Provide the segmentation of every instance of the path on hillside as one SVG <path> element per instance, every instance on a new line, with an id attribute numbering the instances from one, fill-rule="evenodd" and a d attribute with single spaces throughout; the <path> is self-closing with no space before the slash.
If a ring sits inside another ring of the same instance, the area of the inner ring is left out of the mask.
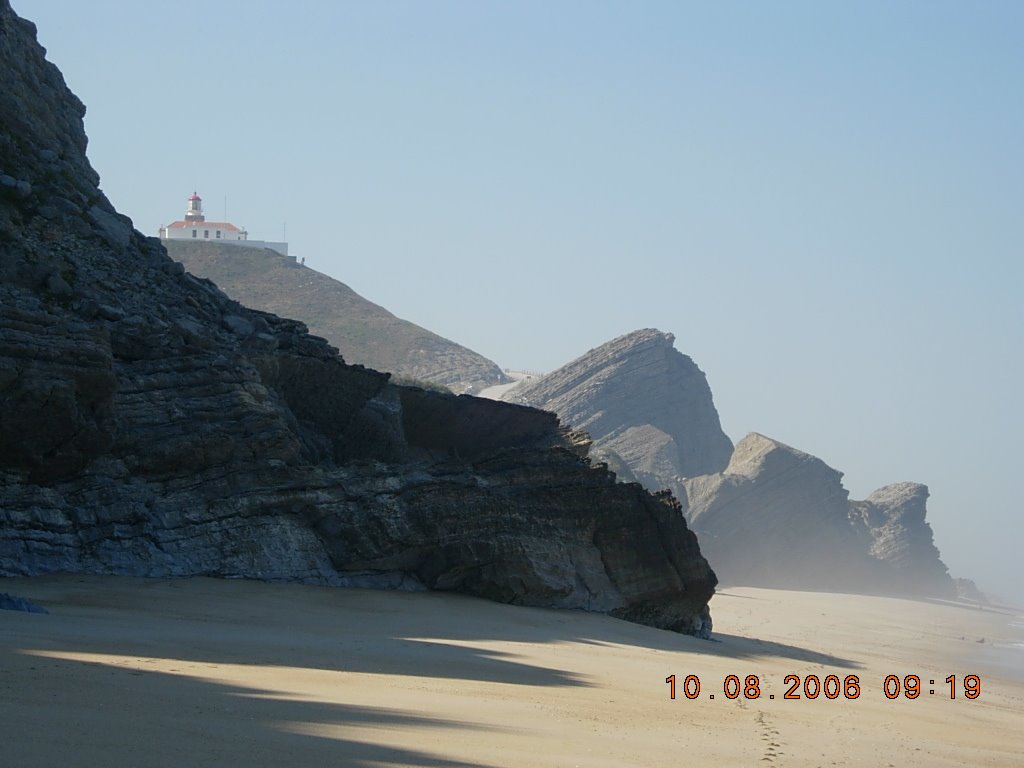
<path id="1" fill-rule="evenodd" d="M 530 372 L 505 370 L 505 372 L 513 381 L 510 383 L 494 385 L 483 389 L 475 396 L 495 400 L 501 400 L 505 394 L 518 386 L 524 381 L 533 381 L 541 376 L 536 373 Z"/>

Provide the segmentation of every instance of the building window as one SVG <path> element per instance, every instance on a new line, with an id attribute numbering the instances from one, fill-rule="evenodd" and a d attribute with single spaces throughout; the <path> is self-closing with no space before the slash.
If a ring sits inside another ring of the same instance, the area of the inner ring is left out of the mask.
<path id="1" fill-rule="evenodd" d="M 195 238 L 197 237 L 197 231 L 198 230 L 194 229 L 192 231 L 192 237 Z"/>
<path id="2" fill-rule="evenodd" d="M 216 230 L 216 238 L 219 239 L 221 238 L 221 230 L 217 229 L 219 230 Z"/>
<path id="3" fill-rule="evenodd" d="M 209 230 L 204 230 L 204 238 L 208 239 L 209 237 Z"/>

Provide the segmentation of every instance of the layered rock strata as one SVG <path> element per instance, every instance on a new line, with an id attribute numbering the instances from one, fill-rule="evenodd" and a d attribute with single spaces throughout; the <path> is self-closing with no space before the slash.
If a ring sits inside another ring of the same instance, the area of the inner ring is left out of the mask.
<path id="1" fill-rule="evenodd" d="M 953 592 L 952 582 L 932 540 L 932 531 L 925 519 L 926 486 L 905 482 L 881 488 L 863 501 L 851 501 L 842 483 L 842 474 L 815 457 L 754 432 L 739 442 L 724 472 L 685 480 L 686 517 L 700 538 L 702 548 L 725 582 L 767 586 L 950 596 Z"/>
<path id="2" fill-rule="evenodd" d="M 144 237 L 107 202 L 85 157 L 84 110 L 35 40 L 35 29 L 0 0 L 0 213 L 0 576 L 64 571 L 165 577 L 199 575 L 455 590 L 513 603 L 590 609 L 682 632 L 706 634 L 710 625 L 707 608 L 716 580 L 673 498 L 616 482 L 610 472 L 588 466 L 586 439 L 562 429 L 553 416 L 525 408 L 394 386 L 383 373 L 347 364 L 325 340 L 309 334 L 303 324 L 245 308 L 170 259 L 158 240 Z"/>
<path id="3" fill-rule="evenodd" d="M 691 358 L 674 349 L 674 336 L 654 329 L 643 329 L 618 337 L 537 380 L 508 391 L 504 399 L 552 411 L 573 428 L 586 431 L 594 441 L 594 455 L 607 461 L 612 468 L 652 490 L 669 489 L 681 496 L 683 478 L 721 471 L 728 464 L 733 445 L 722 430 L 706 377 Z"/>
<path id="4" fill-rule="evenodd" d="M 841 484 L 842 474 L 814 457 L 755 433 L 739 442 L 724 472 L 686 480 L 687 518 L 703 544 L 729 582 L 792 588 L 796 587 L 837 588 L 850 585 L 863 586 L 863 578 L 870 570 L 867 557 L 848 521 L 848 494 Z"/>
<path id="5" fill-rule="evenodd" d="M 930 493 L 926 485 L 910 482 L 902 482 L 885 486 L 871 493 L 864 501 L 852 501 L 849 516 L 851 524 L 865 543 L 872 558 L 886 565 L 886 576 L 894 586 L 903 591 L 952 595 L 956 589 L 934 543 L 932 530 L 926 519 L 926 502 Z"/>
<path id="6" fill-rule="evenodd" d="M 950 596 L 955 590 L 925 521 L 926 486 L 904 482 L 879 489 L 864 501 L 852 501 L 842 483 L 842 474 L 813 456 L 754 432 L 733 447 L 722 431 L 706 378 L 693 361 L 673 348 L 673 335 L 647 328 L 612 340 L 548 375 L 508 391 L 506 399 L 551 410 L 573 428 L 588 431 L 595 442 L 591 455 L 602 460 L 622 479 L 641 481 L 649 490 L 669 489 L 679 500 L 691 528 L 699 535 L 702 549 L 726 584 Z"/>

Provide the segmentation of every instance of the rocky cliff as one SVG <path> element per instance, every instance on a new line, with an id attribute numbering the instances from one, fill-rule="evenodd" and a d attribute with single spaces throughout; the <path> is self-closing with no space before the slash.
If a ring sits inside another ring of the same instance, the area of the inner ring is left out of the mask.
<path id="1" fill-rule="evenodd" d="M 956 589 L 934 543 L 932 529 L 926 521 L 926 501 L 929 495 L 928 486 L 910 481 L 885 486 L 873 492 L 864 501 L 852 501 L 849 516 L 851 524 L 861 537 L 873 559 L 885 564 L 888 578 L 902 590 L 925 593 L 953 594 Z"/>
<path id="2" fill-rule="evenodd" d="M 361 296 L 343 283 L 266 249 L 245 249 L 209 242 L 167 241 L 165 245 L 171 257 L 180 262 L 194 275 L 210 279 L 230 297 L 249 307 L 300 320 L 307 324 L 312 332 L 325 338 L 336 347 L 347 361 L 408 378 L 446 386 L 456 393 L 475 392 L 487 386 L 507 382 L 507 377 L 495 363 L 472 351 L 395 315 Z"/>
<path id="3" fill-rule="evenodd" d="M 634 478 L 652 490 L 670 489 L 681 497 L 683 478 L 721 471 L 729 461 L 733 445 L 722 430 L 705 375 L 690 358 L 674 349 L 674 335 L 646 328 L 618 337 L 539 379 L 510 390 L 505 399 L 555 412 L 563 422 L 588 433 L 594 441 L 594 453 L 628 479 Z"/>
<path id="4" fill-rule="evenodd" d="M 908 594 L 953 595 L 953 585 L 933 543 L 931 529 L 925 521 L 926 486 L 904 482 L 880 489 L 863 501 L 850 501 L 840 473 L 819 459 L 754 432 L 739 442 L 724 472 L 685 480 L 686 517 L 700 538 L 702 548 L 725 582 L 795 588 L 816 588 Z"/>
<path id="5" fill-rule="evenodd" d="M 880 489 L 863 501 L 850 501 L 840 473 L 819 459 L 754 432 L 733 447 L 721 428 L 706 378 L 694 362 L 674 349 L 672 335 L 648 328 L 622 336 L 595 349 L 550 374 L 508 391 L 506 399 L 550 410 L 575 429 L 586 430 L 594 440 L 593 453 L 622 478 L 638 480 L 651 490 L 668 489 L 675 495 L 706 556 L 727 584 L 951 596 L 955 590 L 925 521 L 926 486 L 905 482 Z"/>
<path id="6" fill-rule="evenodd" d="M 841 484 L 842 474 L 814 457 L 755 433 L 739 442 L 729 463 L 722 473 L 688 479 L 685 483 L 688 506 L 687 516 L 707 552 L 712 554 L 722 575 L 731 583 L 753 584 L 766 586 L 838 588 L 846 585 L 864 586 L 862 577 L 870 571 L 868 560 L 848 522 L 848 494 Z"/>
<path id="7" fill-rule="evenodd" d="M 142 236 L 105 198 L 85 157 L 84 110 L 35 40 L 35 29 L 0 0 L 0 354 L 0 576 L 67 571 L 162 576 L 205 575 L 458 590 L 513 603 L 584 608 L 685 632 L 706 633 L 715 578 L 673 499 L 616 482 L 608 472 L 588 467 L 585 440 L 560 428 L 556 417 L 527 408 L 393 386 L 386 374 L 347 364 L 327 342 L 309 334 L 302 323 L 245 308 L 169 258 L 158 240 Z"/>

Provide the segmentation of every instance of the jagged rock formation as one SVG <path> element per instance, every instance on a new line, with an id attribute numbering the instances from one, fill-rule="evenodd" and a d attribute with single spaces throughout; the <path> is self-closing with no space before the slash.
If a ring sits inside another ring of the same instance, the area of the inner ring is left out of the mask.
<path id="1" fill-rule="evenodd" d="M 917 483 L 899 483 L 880 488 L 864 501 L 850 501 L 841 473 L 793 447 L 753 432 L 732 448 L 720 425 L 708 381 L 691 359 L 675 350 L 672 335 L 648 329 L 614 339 L 539 380 L 520 385 L 506 393 L 505 398 L 554 412 L 564 423 L 589 432 L 594 441 L 593 456 L 602 460 L 621 478 L 641 481 L 648 489 L 669 488 L 676 497 L 704 552 L 727 584 L 951 596 L 954 588 L 932 539 L 932 529 L 924 519 L 928 488 Z"/>
<path id="2" fill-rule="evenodd" d="M 926 503 L 929 493 L 927 486 L 910 481 L 885 486 L 871 493 L 866 500 L 851 502 L 850 515 L 851 523 L 867 544 L 870 555 L 887 566 L 888 575 L 903 591 L 933 593 L 938 585 L 943 585 L 943 592 L 951 594 L 956 590 L 934 544 L 932 529 L 926 521 Z"/>
<path id="3" fill-rule="evenodd" d="M 594 455 L 606 460 L 611 468 L 630 479 L 634 478 L 652 490 L 669 489 L 681 497 L 683 478 L 721 471 L 729 461 L 733 444 L 723 432 L 706 378 L 691 358 L 674 349 L 674 335 L 651 329 L 643 329 L 621 336 L 597 348 L 544 377 L 511 390 L 504 399 L 552 411 L 565 423 L 589 433 L 594 442 Z"/>
<path id="4" fill-rule="evenodd" d="M 685 480 L 687 519 L 700 538 L 702 548 L 725 582 L 793 588 L 821 588 L 876 592 L 950 595 L 953 585 L 932 541 L 932 532 L 925 520 L 926 486 L 904 482 L 880 489 L 863 501 L 850 501 L 841 474 L 819 459 L 754 432 L 738 443 L 725 472 Z"/>
<path id="5" fill-rule="evenodd" d="M 84 110 L 35 40 L 35 28 L 0 0 L 0 341 L 0 576 L 66 571 L 157 576 L 205 575 L 457 590 L 514 603 L 584 608 L 683 632 L 705 633 L 715 580 L 673 498 L 617 483 L 609 472 L 587 466 L 585 440 L 560 428 L 555 416 L 523 407 L 394 386 L 385 374 L 345 363 L 325 340 L 309 335 L 302 323 L 245 308 L 169 258 L 159 241 L 142 236 L 107 202 L 85 157 Z"/>
<path id="6" fill-rule="evenodd" d="M 670 489 L 678 499 L 691 528 L 699 535 L 702 550 L 726 583 L 791 588 L 810 588 L 950 596 L 954 588 L 925 521 L 926 486 L 908 482 L 884 487 L 863 501 L 851 501 L 842 483 L 842 474 L 815 457 L 753 432 L 734 448 L 722 431 L 706 378 L 693 361 L 673 348 L 673 335 L 647 328 L 615 339 L 548 375 L 510 390 L 504 398 L 552 411 L 573 428 L 589 432 L 595 443 L 591 455 L 602 460 L 622 479 L 637 480 L 650 489 Z"/>
<path id="7" fill-rule="evenodd" d="M 838 588 L 849 584 L 852 577 L 868 572 L 868 561 L 847 519 L 849 497 L 841 482 L 842 474 L 814 457 L 755 433 L 740 441 L 723 473 L 688 479 L 685 483 L 688 504 L 687 517 L 707 553 L 711 553 L 723 578 L 735 583 L 769 586 Z"/>
<path id="8" fill-rule="evenodd" d="M 166 241 L 167 252 L 193 275 L 210 279 L 229 296 L 246 306 L 303 321 L 312 332 L 327 339 L 347 361 L 408 378 L 445 386 L 457 393 L 472 393 L 488 386 L 507 382 L 508 378 L 496 364 L 473 351 L 396 316 L 382 307 L 367 300 L 343 283 L 267 249 L 245 249 L 209 242 Z"/>

